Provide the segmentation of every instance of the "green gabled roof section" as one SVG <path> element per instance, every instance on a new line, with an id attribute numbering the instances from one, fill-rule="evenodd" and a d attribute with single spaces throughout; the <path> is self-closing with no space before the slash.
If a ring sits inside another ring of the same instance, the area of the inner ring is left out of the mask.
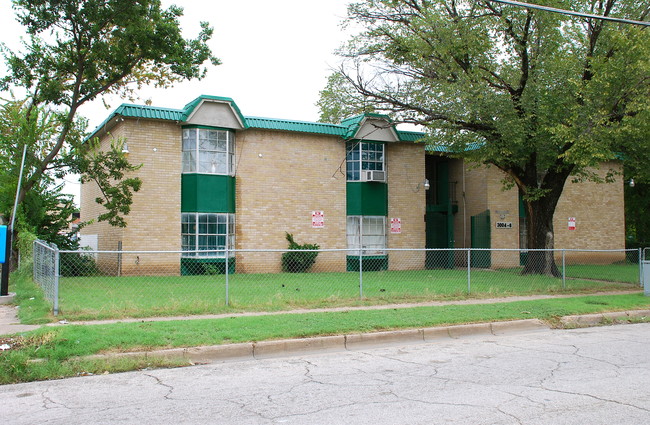
<path id="1" fill-rule="evenodd" d="M 343 137 L 345 132 L 343 127 L 339 125 L 323 123 L 278 119 L 255 117 L 245 117 L 250 128 L 289 131 L 322 134 Z"/>
<path id="2" fill-rule="evenodd" d="M 388 123 L 392 123 L 392 121 L 388 115 L 373 113 L 363 113 L 343 120 L 340 125 L 345 127 L 346 131 L 343 137 L 346 139 L 350 139 L 354 138 L 363 123 L 363 121 L 369 118 L 381 119 L 387 121 Z"/>
<path id="3" fill-rule="evenodd" d="M 206 101 L 212 101 L 222 103 L 228 103 L 240 120 L 244 128 L 248 128 L 247 121 L 236 104 L 232 98 L 208 95 L 201 95 L 189 103 L 184 106 L 183 111 L 183 121 L 187 121 L 198 105 Z"/>

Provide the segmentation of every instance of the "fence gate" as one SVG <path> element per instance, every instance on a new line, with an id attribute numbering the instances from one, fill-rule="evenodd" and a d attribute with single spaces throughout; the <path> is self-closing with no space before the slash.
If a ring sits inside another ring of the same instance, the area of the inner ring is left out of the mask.
<path id="1" fill-rule="evenodd" d="M 491 211 L 488 210 L 471 217 L 471 248 L 491 248 L 491 235 L 490 212 Z M 472 251 L 470 256 L 471 266 L 479 268 L 491 268 L 491 251 Z"/>

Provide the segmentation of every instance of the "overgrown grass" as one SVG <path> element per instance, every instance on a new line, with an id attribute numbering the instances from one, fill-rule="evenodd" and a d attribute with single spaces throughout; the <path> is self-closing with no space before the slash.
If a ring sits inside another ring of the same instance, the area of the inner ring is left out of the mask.
<path id="1" fill-rule="evenodd" d="M 377 310 L 236 317 L 220 319 L 111 324 L 103 325 L 71 325 L 56 327 L 45 327 L 13 339 L 11 350 L 0 352 L 0 384 L 59 378 L 90 373 L 116 372 L 147 367 L 177 366 L 184 363 L 177 359 L 158 360 L 144 359 L 83 360 L 78 357 L 100 353 L 119 352 L 233 343 L 266 340 L 425 327 L 469 323 L 499 321 L 528 318 L 556 321 L 559 316 L 650 308 L 650 298 L 639 294 L 609 296 L 586 296 L 493 304 L 463 305 Z"/>
<path id="2" fill-rule="evenodd" d="M 20 307 L 17 314 L 22 324 L 41 324 L 50 322 L 54 319 L 51 313 L 52 307 L 49 302 L 45 299 L 41 289 L 32 279 L 30 270 L 26 268 L 21 268 L 20 270 L 12 273 L 9 280 L 10 284 L 9 290 L 16 293 L 15 303 Z"/>
<path id="3" fill-rule="evenodd" d="M 238 311 L 275 311 L 299 308 L 316 308 L 427 301 L 473 297 L 479 298 L 550 293 L 576 293 L 637 288 L 619 283 L 567 278 L 565 289 L 560 279 L 543 276 L 521 276 L 517 270 L 473 270 L 471 274 L 471 290 L 468 294 L 466 270 L 432 270 L 364 272 L 363 277 L 363 297 L 360 296 L 359 274 L 354 272 L 342 273 L 318 273 L 234 274 L 229 277 L 229 305 L 226 305 L 226 281 L 224 275 L 202 276 L 151 276 L 115 277 L 101 276 L 60 278 L 60 317 L 70 320 L 86 320 L 116 318 L 208 314 Z"/>

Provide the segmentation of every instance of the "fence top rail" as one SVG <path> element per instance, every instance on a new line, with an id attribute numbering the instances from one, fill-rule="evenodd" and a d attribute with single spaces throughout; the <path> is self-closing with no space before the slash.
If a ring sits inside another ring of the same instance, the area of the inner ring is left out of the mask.
<path id="1" fill-rule="evenodd" d="M 359 248 L 295 250 L 286 249 L 239 249 L 197 250 L 188 251 L 178 250 L 134 250 L 130 251 L 118 250 L 60 250 L 60 254 L 178 254 L 182 255 L 195 254 L 224 253 L 283 253 L 296 251 L 307 252 L 350 252 L 359 255 Z M 549 249 L 518 249 L 496 248 L 385 248 L 381 249 L 373 248 L 363 248 L 362 251 L 367 252 L 454 252 L 480 251 L 501 252 L 585 252 L 593 253 L 606 252 L 637 252 L 637 249 L 565 249 L 561 248 Z M 49 249 L 55 249 L 40 241 L 34 241 Z"/>
<path id="2" fill-rule="evenodd" d="M 32 243 L 35 245 L 39 245 L 47 249 L 51 250 L 55 250 L 58 248 L 55 244 L 51 243 L 38 239 L 37 239 Z"/>

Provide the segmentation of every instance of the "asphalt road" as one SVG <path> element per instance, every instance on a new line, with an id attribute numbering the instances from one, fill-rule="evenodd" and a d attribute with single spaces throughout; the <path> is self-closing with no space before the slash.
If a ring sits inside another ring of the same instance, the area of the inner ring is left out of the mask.
<path id="1" fill-rule="evenodd" d="M 4 424 L 302 424 L 580 424 L 650 424 L 650 323 L 570 330 L 545 330 L 517 335 L 477 337 L 337 353 L 304 355 L 299 357 L 233 362 L 166 370 L 154 370 L 5 386 L 0 387 L 0 421 Z"/>

